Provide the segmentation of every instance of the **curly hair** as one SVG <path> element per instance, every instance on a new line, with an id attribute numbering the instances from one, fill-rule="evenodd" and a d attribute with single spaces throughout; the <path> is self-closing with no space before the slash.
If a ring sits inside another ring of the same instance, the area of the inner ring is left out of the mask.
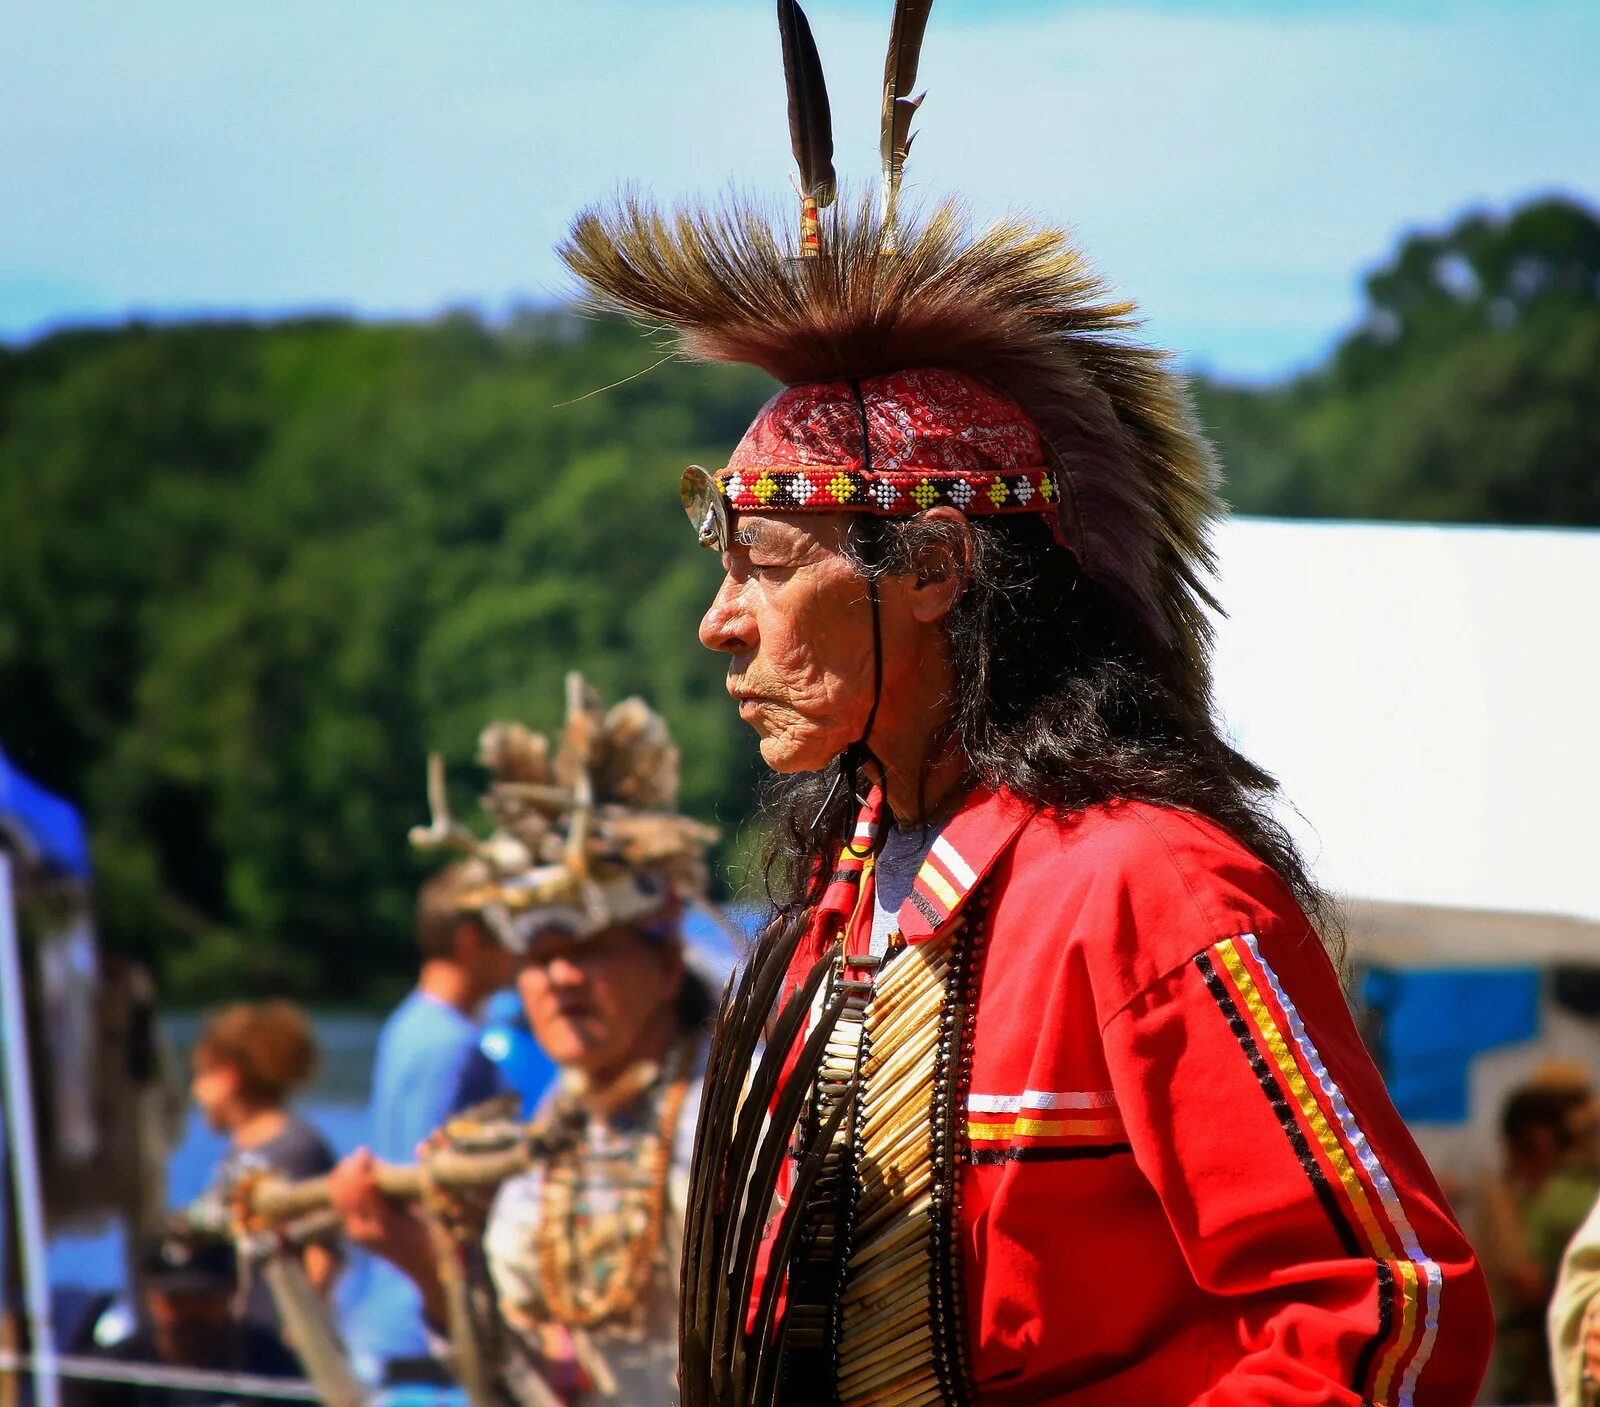
<path id="1" fill-rule="evenodd" d="M 971 542 L 969 581 L 945 622 L 954 678 L 962 681 L 950 717 L 927 751 L 929 763 L 952 744 L 965 761 L 967 784 L 1007 789 L 1025 801 L 1066 813 L 1124 801 L 1140 801 L 1194 813 L 1219 825 L 1282 877 L 1338 962 L 1343 960 L 1343 932 L 1335 905 L 1314 880 L 1292 839 L 1271 812 L 1276 780 L 1225 742 L 1208 702 L 1198 704 L 1188 682 L 1162 666 L 1141 622 L 1113 593 L 1081 571 L 1073 554 L 1055 545 L 1045 522 L 1017 519 L 1001 522 L 853 517 L 845 540 L 847 553 L 866 577 L 904 573 L 934 541 L 965 531 Z M 763 798 L 769 836 L 762 872 L 780 924 L 798 921 L 819 900 L 839 844 L 854 819 L 856 801 L 825 772 L 773 777 Z"/>
<path id="2" fill-rule="evenodd" d="M 236 1069 L 242 1093 L 256 1101 L 276 1105 L 311 1078 L 318 1065 L 318 1051 L 310 1024 L 302 1009 L 292 1002 L 278 1000 L 258 1004 L 240 1003 L 229 1006 L 208 1021 L 197 1042 L 193 1058 L 201 1068 L 226 1064 Z"/>

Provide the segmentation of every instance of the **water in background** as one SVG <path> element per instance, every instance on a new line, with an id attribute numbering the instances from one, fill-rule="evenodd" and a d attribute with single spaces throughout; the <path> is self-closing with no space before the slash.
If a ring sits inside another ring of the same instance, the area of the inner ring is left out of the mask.
<path id="1" fill-rule="evenodd" d="M 340 1156 L 364 1143 L 369 1123 L 370 1078 L 382 1015 L 312 1014 L 322 1057 L 318 1078 L 293 1105 L 300 1116 L 317 1127 Z M 50 1245 L 50 1273 L 53 1287 L 79 1287 L 91 1291 L 120 1290 L 124 1284 L 124 1235 L 120 1225 L 111 1224 L 97 1233 L 57 1236 Z M 169 1162 L 167 1202 L 175 1207 L 191 1200 L 205 1187 L 227 1141 L 207 1128 L 191 1104 L 184 1136 Z M 375 1407 L 468 1407 L 464 1393 L 453 1387 L 416 1387 L 389 1388 L 378 1396 Z M 175 1055 L 175 1068 L 186 1072 L 200 1020 L 196 1015 L 164 1015 L 161 1024 Z M 362 1292 L 368 1258 L 360 1251 L 349 1251 L 335 1294 L 335 1306 L 350 1306 Z"/>
<path id="2" fill-rule="evenodd" d="M 294 1103 L 295 1112 L 319 1129 L 340 1157 L 361 1145 L 368 1136 L 372 1068 L 378 1035 L 386 1014 L 311 1013 L 322 1058 L 315 1082 Z M 122 1227 L 112 1224 L 96 1231 L 54 1237 L 49 1251 L 52 1285 L 105 1289 L 121 1288 L 124 1279 L 125 1249 Z M 684 914 L 684 930 L 691 963 L 717 993 L 738 959 L 739 946 L 753 938 L 761 916 L 755 908 L 730 909 L 726 926 L 696 908 Z M 167 1199 L 170 1206 L 183 1206 L 202 1192 L 225 1148 L 225 1138 L 210 1131 L 190 1105 L 184 1138 L 169 1161 Z M 194 1013 L 163 1014 L 161 1025 L 174 1057 L 174 1067 L 186 1080 L 202 1017 Z M 337 1299 L 344 1304 L 360 1292 L 364 1271 L 362 1255 L 353 1253 L 339 1282 Z M 498 1019 L 502 1037 L 520 1018 L 514 997 Z M 534 1045 L 532 1058 L 549 1072 L 548 1060 Z M 525 1054 L 517 1054 L 525 1073 L 545 1078 L 528 1068 Z M 508 1059 L 504 1049 L 490 1058 Z M 512 1082 L 526 1088 L 514 1072 Z"/>

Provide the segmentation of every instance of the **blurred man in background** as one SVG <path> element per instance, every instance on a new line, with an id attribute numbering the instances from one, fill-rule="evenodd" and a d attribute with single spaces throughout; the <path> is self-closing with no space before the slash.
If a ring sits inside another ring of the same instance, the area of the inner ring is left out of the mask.
<path id="1" fill-rule="evenodd" d="M 298 1363 L 274 1333 L 235 1316 L 233 1306 L 238 1272 L 232 1244 L 186 1228 L 173 1228 L 157 1235 L 143 1250 L 139 1258 L 144 1323 L 117 1337 L 112 1316 L 104 1316 L 95 1330 L 96 1342 L 88 1355 L 104 1360 L 108 1371 L 123 1365 L 152 1365 L 210 1372 L 238 1372 L 277 1378 L 298 1378 Z M 193 1407 L 220 1402 L 266 1402 L 231 1391 L 78 1380 L 69 1389 L 66 1407 Z"/>
<path id="2" fill-rule="evenodd" d="M 676 1401 L 678 1279 L 689 1162 L 714 1000 L 708 982 L 689 964 L 682 920 L 690 907 L 704 902 L 707 850 L 717 834 L 677 811 L 679 757 L 664 721 L 636 697 L 605 711 L 579 675 L 568 678 L 568 719 L 558 751 L 518 724 L 491 724 L 480 740 L 480 760 L 493 776 L 482 805 L 497 825 L 481 842 L 450 816 L 443 795 L 431 797 L 435 823 L 412 833 L 420 847 L 470 849 L 484 868 L 480 882 L 452 890 L 458 922 L 477 922 L 504 945 L 533 1034 L 561 1073 L 536 1118 L 539 1148 L 526 1167 L 441 1204 L 452 1242 L 446 1258 L 413 1201 L 382 1194 L 374 1154 L 365 1148 L 345 1159 L 330 1179 L 331 1200 L 350 1241 L 390 1260 L 416 1285 L 440 1362 L 467 1387 L 531 1407 L 613 1400 L 634 1407 L 667 1407 Z M 448 1149 L 457 1136 L 485 1147 L 485 1121 L 462 1119 L 430 1141 L 429 1154 Z"/>
<path id="3" fill-rule="evenodd" d="M 1486 1189 L 1483 1226 L 1477 1239 L 1495 1300 L 1497 1327 L 1495 1400 L 1507 1403 L 1548 1402 L 1552 1395 L 1545 1319 L 1565 1248 L 1587 1214 L 1600 1186 L 1594 1151 L 1597 1105 L 1586 1071 L 1552 1063 L 1507 1097 L 1501 1116 L 1503 1169 Z"/>
<path id="4" fill-rule="evenodd" d="M 378 1158 L 395 1164 L 413 1160 L 418 1145 L 453 1115 L 508 1091 L 499 1070 L 480 1049 L 479 1011 L 489 996 L 515 981 L 515 959 L 475 917 L 462 913 L 462 895 L 485 881 L 481 866 L 463 859 L 438 872 L 421 887 L 417 907 L 417 932 L 422 961 L 416 986 L 388 1018 L 379 1037 L 373 1074 L 371 1147 Z M 364 1261 L 346 1330 L 356 1370 L 365 1378 L 388 1383 L 434 1380 L 439 1371 L 428 1350 L 419 1292 L 411 1280 L 382 1259 Z"/>

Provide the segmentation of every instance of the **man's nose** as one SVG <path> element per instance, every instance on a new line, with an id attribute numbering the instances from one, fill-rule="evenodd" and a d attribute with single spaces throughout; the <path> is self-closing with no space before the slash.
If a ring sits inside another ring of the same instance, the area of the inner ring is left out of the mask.
<path id="1" fill-rule="evenodd" d="M 582 965 L 574 954 L 560 954 L 549 961 L 546 967 L 546 980 L 550 985 L 558 987 L 569 987 L 581 984 L 586 979 Z"/>
<path id="2" fill-rule="evenodd" d="M 725 577 L 716 595 L 701 620 L 698 633 L 701 643 L 708 649 L 732 654 L 746 652 L 754 647 L 754 634 L 748 613 L 740 607 L 737 588 L 730 577 Z"/>

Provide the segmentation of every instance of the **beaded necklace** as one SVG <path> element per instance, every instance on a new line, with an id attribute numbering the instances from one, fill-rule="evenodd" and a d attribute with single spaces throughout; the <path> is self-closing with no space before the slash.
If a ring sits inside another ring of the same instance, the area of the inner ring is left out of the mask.
<path id="1" fill-rule="evenodd" d="M 569 1150 L 552 1161 L 545 1172 L 535 1246 L 539 1288 L 550 1317 L 569 1328 L 591 1328 L 628 1319 L 640 1305 L 653 1277 L 664 1233 L 667 1194 L 676 1131 L 692 1073 L 697 1041 L 691 1037 L 680 1042 L 672 1080 L 661 1096 L 656 1131 L 640 1138 L 634 1154 L 635 1164 L 648 1170 L 643 1187 L 623 1186 L 613 1218 L 621 1244 L 609 1276 L 592 1289 L 584 1285 L 585 1257 L 576 1244 L 577 1202 L 583 1180 L 581 1147 Z"/>

